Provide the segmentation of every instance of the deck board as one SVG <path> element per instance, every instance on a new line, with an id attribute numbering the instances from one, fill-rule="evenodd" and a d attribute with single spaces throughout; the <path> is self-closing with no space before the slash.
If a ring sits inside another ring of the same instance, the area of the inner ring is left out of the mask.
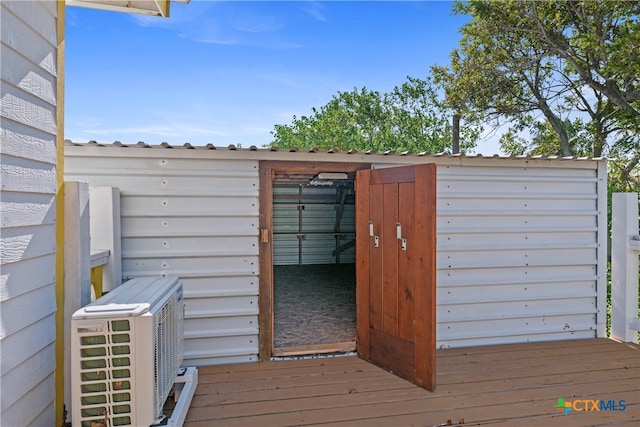
<path id="1" fill-rule="evenodd" d="M 204 367 L 199 368 L 199 383 L 185 422 L 185 427 L 226 426 L 278 426 L 311 425 L 354 426 L 433 426 L 451 421 L 452 425 L 514 425 L 541 426 L 640 425 L 640 346 L 603 339 L 592 339 L 547 343 L 535 343 L 441 350 L 437 352 L 437 387 L 435 392 L 429 392 L 356 357 L 340 357 Z M 559 396 L 569 401 L 580 399 L 626 401 L 625 411 L 605 411 L 571 412 L 566 416 L 554 408 Z"/>

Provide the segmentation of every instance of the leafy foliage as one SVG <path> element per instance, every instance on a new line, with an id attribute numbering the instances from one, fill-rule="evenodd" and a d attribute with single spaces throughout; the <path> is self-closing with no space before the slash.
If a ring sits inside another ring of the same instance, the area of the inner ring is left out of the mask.
<path id="1" fill-rule="evenodd" d="M 439 99 L 436 91 L 430 80 L 408 77 L 406 82 L 387 93 L 355 88 L 349 92 L 339 92 L 324 106 L 319 109 L 313 108 L 310 116 L 293 117 L 291 125 L 276 125 L 272 134 L 274 139 L 270 146 L 279 148 L 330 149 L 367 151 L 428 152 L 451 152 L 452 127 L 451 123 L 452 111 L 445 108 Z M 461 129 L 460 144 L 461 151 L 473 149 L 481 130 L 478 126 L 471 124 Z"/>
<path id="2" fill-rule="evenodd" d="M 461 28 L 462 38 L 458 48 L 452 52 L 450 67 L 436 66 L 432 68 L 435 82 L 444 88 L 448 105 L 465 115 L 497 124 L 507 123 L 510 128 L 500 141 L 506 153 L 529 154 L 607 156 L 612 159 L 612 178 L 619 181 L 620 188 L 638 189 L 638 167 L 640 156 L 640 27 L 638 1 L 583 1 L 472 0 L 455 3 L 454 10 L 458 13 L 471 15 L 471 20 Z"/>

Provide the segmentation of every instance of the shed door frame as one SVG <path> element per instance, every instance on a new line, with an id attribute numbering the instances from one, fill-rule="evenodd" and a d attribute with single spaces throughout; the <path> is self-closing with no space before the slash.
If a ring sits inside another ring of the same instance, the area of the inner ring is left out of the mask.
<path id="1" fill-rule="evenodd" d="M 352 173 L 364 169 L 371 169 L 371 163 L 320 162 L 268 161 L 263 159 L 259 164 L 259 272 L 258 322 L 259 326 L 259 361 L 269 361 L 274 352 L 274 298 L 273 251 L 273 181 L 275 174 L 283 172 L 296 173 L 343 172 Z"/>

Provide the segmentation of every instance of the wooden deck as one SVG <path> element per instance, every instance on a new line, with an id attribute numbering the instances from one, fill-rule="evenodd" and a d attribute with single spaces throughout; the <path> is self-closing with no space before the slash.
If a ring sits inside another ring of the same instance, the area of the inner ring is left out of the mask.
<path id="1" fill-rule="evenodd" d="M 538 343 L 441 350 L 437 353 L 437 390 L 429 392 L 353 356 L 316 359 L 277 361 L 259 364 L 230 365 L 199 368 L 199 384 L 186 419 L 185 427 L 232 426 L 262 426 L 322 425 L 341 426 L 352 425 L 372 427 L 381 426 L 488 425 L 521 426 L 584 426 L 597 425 L 640 426 L 640 347 L 604 339 Z M 616 410 L 584 411 L 572 410 L 566 415 L 556 409 L 559 397 L 581 408 L 591 409 L 595 400 L 614 401 Z M 619 404 L 622 399 L 626 407 L 624 412 Z"/>

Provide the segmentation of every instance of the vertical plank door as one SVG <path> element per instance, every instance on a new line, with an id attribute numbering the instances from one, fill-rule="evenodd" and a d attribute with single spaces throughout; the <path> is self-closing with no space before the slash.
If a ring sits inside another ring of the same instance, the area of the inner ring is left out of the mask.
<path id="1" fill-rule="evenodd" d="M 356 293 L 357 327 L 357 349 L 359 356 L 429 390 L 435 390 L 435 341 L 436 321 L 435 312 L 436 244 L 436 168 L 434 164 L 358 171 L 356 179 L 356 225 L 357 289 Z"/>

